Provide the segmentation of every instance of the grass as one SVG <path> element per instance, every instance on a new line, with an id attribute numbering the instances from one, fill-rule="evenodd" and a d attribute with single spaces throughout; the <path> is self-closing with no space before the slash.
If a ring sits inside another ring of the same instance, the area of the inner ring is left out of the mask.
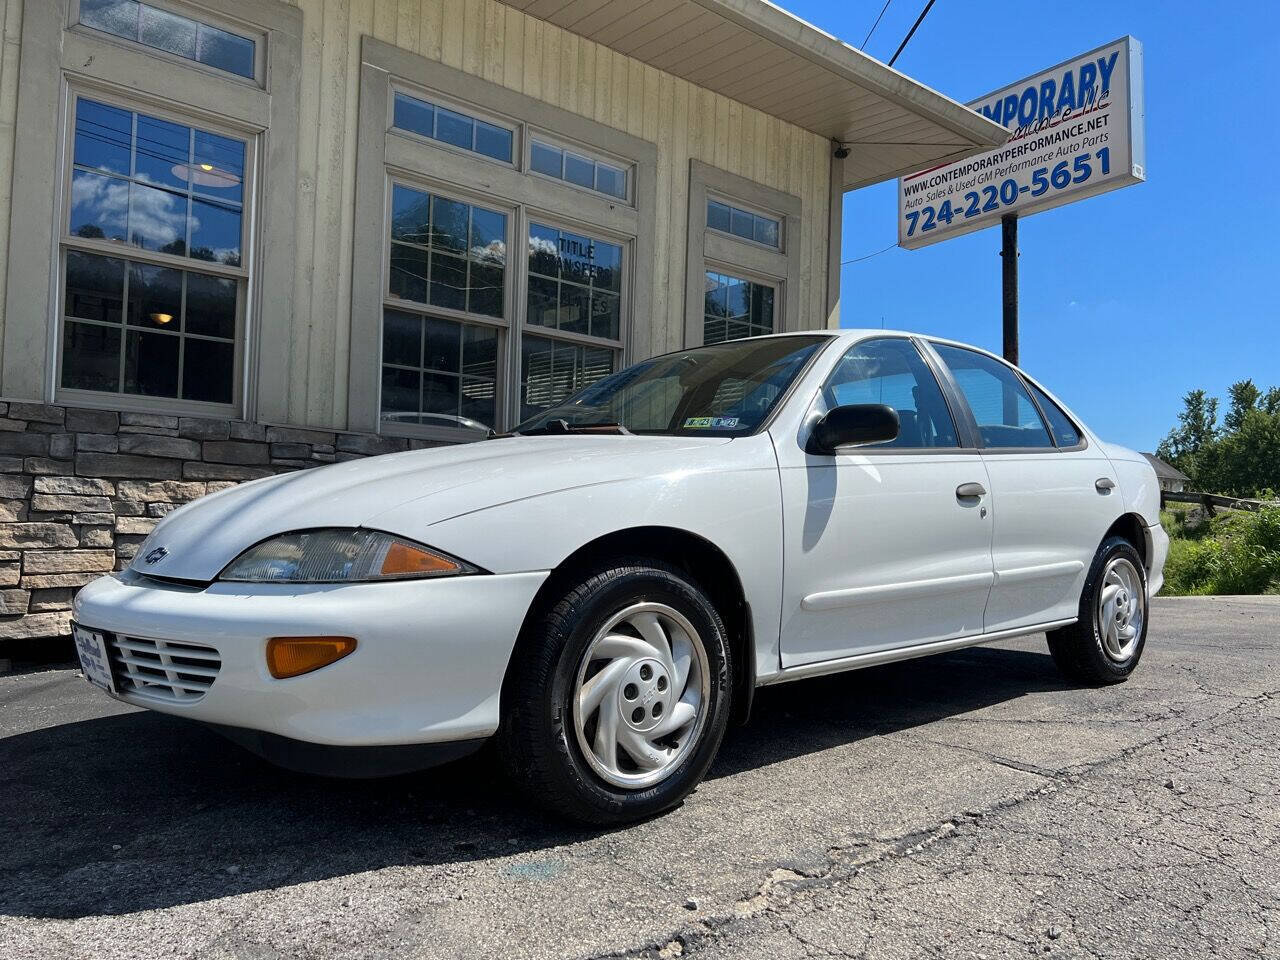
<path id="1" fill-rule="evenodd" d="M 1171 539 L 1169 556 L 1165 566 L 1165 584 L 1162 595 L 1280 594 L 1280 508 L 1270 507 L 1257 512 L 1223 511 L 1209 517 L 1201 507 L 1192 505 L 1173 505 L 1161 513 L 1161 522 Z"/>

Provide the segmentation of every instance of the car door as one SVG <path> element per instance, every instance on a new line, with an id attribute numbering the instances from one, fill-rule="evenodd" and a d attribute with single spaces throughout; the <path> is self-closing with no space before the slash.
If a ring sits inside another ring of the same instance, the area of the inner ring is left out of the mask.
<path id="1" fill-rule="evenodd" d="M 989 632 L 1068 619 L 1077 616 L 1079 596 L 1090 564 L 1107 530 L 1123 510 L 1111 463 L 1050 397 L 1003 361 L 978 351 L 933 341 L 929 345 L 953 380 L 977 431 L 990 484 L 993 525 L 992 553 L 995 578 L 984 617 L 984 630 Z"/>
<path id="2" fill-rule="evenodd" d="M 985 467 L 975 448 L 963 446 L 956 419 L 924 353 L 910 337 L 882 337 L 859 342 L 848 349 L 831 370 L 799 429 L 781 430 L 774 438 L 779 460 L 784 521 L 784 583 L 780 647 L 783 668 L 982 633 L 982 615 L 993 578 L 990 550 L 991 530 Z M 897 410 L 902 428 L 896 441 L 844 450 L 830 456 L 810 453 L 804 448 L 814 423 L 834 405 L 881 402 Z"/>

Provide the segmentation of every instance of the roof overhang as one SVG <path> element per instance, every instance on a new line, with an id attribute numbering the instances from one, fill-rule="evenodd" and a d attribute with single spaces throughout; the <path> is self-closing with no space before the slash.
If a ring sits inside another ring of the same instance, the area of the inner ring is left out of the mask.
<path id="1" fill-rule="evenodd" d="M 1001 145 L 1010 132 L 977 112 L 917 82 L 764 0 L 501 0 L 509 6 L 824 137 L 846 143 L 851 153 L 843 166 L 845 191 L 931 167 Z"/>

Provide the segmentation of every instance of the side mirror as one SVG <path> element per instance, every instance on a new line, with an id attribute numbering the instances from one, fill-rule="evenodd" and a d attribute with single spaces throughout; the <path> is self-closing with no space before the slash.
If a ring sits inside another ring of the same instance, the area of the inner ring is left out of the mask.
<path id="1" fill-rule="evenodd" d="M 853 404 L 835 407 L 822 417 L 813 428 L 807 446 L 808 453 L 823 455 L 834 455 L 840 447 L 869 445 L 893 440 L 898 437 L 900 428 L 899 416 L 893 408 L 882 404 Z"/>

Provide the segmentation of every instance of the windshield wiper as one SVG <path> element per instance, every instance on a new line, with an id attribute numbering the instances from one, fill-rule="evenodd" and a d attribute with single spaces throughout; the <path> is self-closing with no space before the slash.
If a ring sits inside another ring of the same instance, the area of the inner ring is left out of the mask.
<path id="1" fill-rule="evenodd" d="M 541 426 L 521 431 L 512 431 L 512 435 L 520 436 L 590 434 L 630 435 L 630 431 L 615 421 L 606 421 L 590 423 L 570 423 L 563 419 L 554 419 Z"/>

